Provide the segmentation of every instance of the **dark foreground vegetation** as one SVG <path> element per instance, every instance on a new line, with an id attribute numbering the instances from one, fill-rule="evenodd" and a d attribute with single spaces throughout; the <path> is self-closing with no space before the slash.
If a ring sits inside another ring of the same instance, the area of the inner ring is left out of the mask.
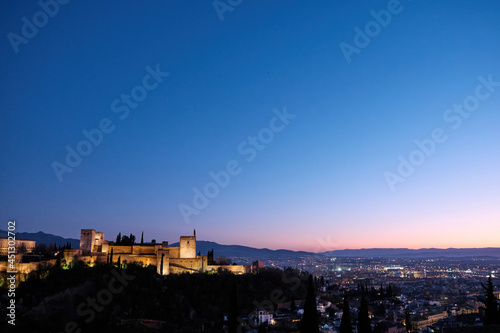
<path id="1" fill-rule="evenodd" d="M 199 332 L 222 332 L 225 324 L 224 316 L 233 316 L 254 311 L 257 306 L 276 307 L 278 302 L 284 302 L 305 297 L 307 285 L 307 274 L 295 270 L 263 269 L 259 273 L 236 276 L 224 273 L 218 274 L 190 274 L 159 276 L 154 266 L 146 267 L 132 265 L 122 268 L 107 264 L 88 267 L 80 263 L 70 269 L 54 268 L 45 277 L 31 276 L 16 289 L 16 331 L 23 332 Z M 3 328 L 12 326 L 6 323 L 6 308 L 8 300 L 6 290 L 2 288 L 0 292 L 0 315 L 2 319 L 0 331 L 5 332 Z"/>

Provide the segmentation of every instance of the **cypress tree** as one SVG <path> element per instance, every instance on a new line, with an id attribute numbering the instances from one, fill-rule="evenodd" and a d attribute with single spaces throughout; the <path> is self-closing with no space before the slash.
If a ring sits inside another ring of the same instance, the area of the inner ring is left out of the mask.
<path id="1" fill-rule="evenodd" d="M 116 241 L 116 245 L 120 245 L 121 241 L 121 232 L 119 232 L 119 234 L 117 236 Z"/>
<path id="2" fill-rule="evenodd" d="M 144 242 L 143 241 L 143 232 L 142 230 L 141 237 L 141 246 L 142 246 Z"/>
<path id="3" fill-rule="evenodd" d="M 498 301 L 494 294 L 494 287 L 492 281 L 490 274 L 487 285 L 481 284 L 484 289 L 486 294 L 485 307 L 485 320 L 487 325 L 500 324 L 500 313 L 498 307 Z"/>
<path id="4" fill-rule="evenodd" d="M 405 319 L 406 331 L 409 332 L 411 332 L 413 330 L 412 325 L 410 313 L 407 311 L 406 310 Z"/>
<path id="5" fill-rule="evenodd" d="M 368 303 L 366 300 L 365 296 L 363 294 L 361 301 L 358 314 L 358 333 L 372 333 L 372 329 L 368 310 Z"/>
<path id="6" fill-rule="evenodd" d="M 120 268 L 121 266 L 121 256 L 119 256 L 117 263 L 117 267 Z"/>
<path id="7" fill-rule="evenodd" d="M 317 309 L 315 292 L 314 291 L 314 284 L 312 275 L 309 275 L 309 279 L 307 292 L 305 301 L 304 306 L 304 312 L 301 323 L 300 328 L 300 333 L 319 333 L 319 323 Z"/>
<path id="8" fill-rule="evenodd" d="M 344 298 L 343 309 L 343 313 L 340 326 L 340 333 L 353 333 L 353 332 L 350 313 L 350 309 L 348 301 L 348 297 L 347 292 Z"/>
<path id="9" fill-rule="evenodd" d="M 112 265 L 113 261 L 113 248 L 111 249 L 110 258 L 110 262 Z"/>

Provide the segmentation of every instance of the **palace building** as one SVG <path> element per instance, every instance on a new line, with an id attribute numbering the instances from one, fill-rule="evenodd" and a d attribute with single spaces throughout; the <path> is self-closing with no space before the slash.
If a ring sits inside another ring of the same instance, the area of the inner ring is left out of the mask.
<path id="1" fill-rule="evenodd" d="M 86 262 L 90 264 L 99 263 L 116 262 L 120 261 L 122 264 L 133 263 L 141 263 L 145 266 L 152 265 L 156 266 L 158 274 L 164 275 L 186 273 L 200 273 L 223 270 L 232 272 L 236 274 L 248 273 L 252 271 L 252 266 L 244 265 L 213 265 L 213 255 L 198 255 L 196 251 L 196 231 L 190 236 L 181 236 L 179 246 L 169 246 L 167 242 L 143 244 L 125 245 L 120 245 L 105 240 L 104 233 L 91 229 L 82 229 L 80 239 L 80 249 L 68 249 L 64 251 L 64 258 L 67 264 L 76 260 Z"/>
<path id="2" fill-rule="evenodd" d="M 15 251 L 16 255 L 18 253 L 32 253 L 32 252 L 35 247 L 35 241 L 31 240 L 16 239 L 15 241 L 9 240 L 9 238 L 5 237 L 6 238 L 0 237 L 0 255 L 6 255 L 10 252 L 9 249 L 13 247 L 9 245 L 13 243 L 14 243 Z"/>

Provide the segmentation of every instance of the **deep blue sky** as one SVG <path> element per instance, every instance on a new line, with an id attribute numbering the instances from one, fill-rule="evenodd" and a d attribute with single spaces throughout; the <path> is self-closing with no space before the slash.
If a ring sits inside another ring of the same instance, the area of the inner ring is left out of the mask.
<path id="1" fill-rule="evenodd" d="M 18 220 L 18 231 L 44 231 L 78 239 L 81 228 L 96 228 L 113 240 L 118 232 L 140 234 L 144 229 L 146 239 L 174 241 L 196 228 L 199 239 L 261 247 L 327 251 L 336 248 L 384 247 L 441 247 L 498 246 L 500 189 L 500 86 L 490 93 L 456 130 L 443 117 L 447 110 L 475 93 L 479 75 L 500 82 L 500 27 L 498 23 L 499 1 L 401 1 L 390 22 L 347 62 L 339 46 L 342 42 L 354 45 L 355 27 L 362 29 L 373 19 L 369 11 L 388 10 L 388 1 L 327 1 L 308 3 L 301 1 L 243 1 L 220 19 L 211 1 L 72 1 L 59 7 L 59 11 L 15 52 L 8 33 L 22 35 L 23 16 L 31 22 L 41 8 L 35 1 L 2 1 L 0 5 L 1 57 L 0 121 L 1 125 L 0 221 Z M 237 161 L 242 171 L 186 225 L 178 205 L 193 205 L 193 188 L 202 189 L 211 179 L 208 172 L 223 170 L 231 159 Z M 115 127 L 72 172 L 64 174 L 60 183 L 51 163 L 65 163 L 67 144 L 75 150 L 84 130 L 94 129 L 107 117 Z M 430 138 L 435 128 L 442 128 L 447 138 L 404 182 L 389 186 L 384 173 L 397 173 L 400 155 L 406 158 L 417 148 L 413 140 Z M 157 68 L 170 74 L 122 121 L 111 109 L 112 102 L 142 83 L 148 67 Z M 294 117 L 250 163 L 237 147 L 250 136 L 256 136 L 284 106 Z"/>

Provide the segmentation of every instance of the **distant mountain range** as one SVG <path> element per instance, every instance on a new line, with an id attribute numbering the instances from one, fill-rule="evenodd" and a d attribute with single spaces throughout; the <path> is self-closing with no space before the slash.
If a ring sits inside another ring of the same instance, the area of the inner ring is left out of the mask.
<path id="1" fill-rule="evenodd" d="M 288 258 L 292 259 L 302 257 L 317 255 L 322 255 L 334 257 L 378 257 L 382 258 L 386 257 L 405 258 L 426 258 L 447 257 L 452 258 L 481 257 L 500 258 L 500 247 L 491 248 L 451 248 L 445 249 L 429 248 L 423 249 L 389 248 L 350 249 L 330 251 L 319 253 L 301 251 L 261 249 L 238 245 L 224 245 L 213 242 L 197 240 L 197 251 L 204 255 L 213 249 L 215 257 L 223 256 L 230 258 L 234 257 L 247 258 L 251 260 L 279 259 Z M 66 238 L 38 231 L 37 233 L 21 232 L 16 233 L 16 238 L 20 239 L 35 240 L 37 244 L 44 244 L 48 245 L 54 243 L 61 246 L 69 242 L 74 249 L 79 248 L 80 239 Z M 0 229 L 0 237 L 7 237 L 7 231 Z M 170 246 L 179 246 L 179 243 L 174 243 Z"/>
<path id="2" fill-rule="evenodd" d="M 214 242 L 204 241 L 197 241 L 197 252 L 204 254 L 213 249 L 215 257 L 221 256 L 230 257 L 246 257 L 255 259 L 267 259 L 296 258 L 307 256 L 321 255 L 333 257 L 365 257 L 396 258 L 428 258 L 447 257 L 451 258 L 480 257 L 495 257 L 500 258 L 500 248 L 458 248 L 440 249 L 432 248 L 422 249 L 392 248 L 349 249 L 330 251 L 319 253 L 300 251 L 260 249 L 237 245 L 222 245 Z M 179 242 L 171 245 L 178 246 Z"/>
<path id="3" fill-rule="evenodd" d="M 206 255 L 208 251 L 214 250 L 214 256 L 217 257 L 222 256 L 230 258 L 233 257 L 246 257 L 254 260 L 261 259 L 297 258 L 306 256 L 317 255 L 317 254 L 311 252 L 299 251 L 284 250 L 258 249 L 256 248 L 238 245 L 223 245 L 213 242 L 196 240 L 196 251 L 201 253 L 202 255 Z M 179 242 L 168 245 L 175 246 L 179 246 Z"/>
<path id="4" fill-rule="evenodd" d="M 63 237 L 45 233 L 41 231 L 36 233 L 24 232 L 16 232 L 16 239 L 35 240 L 37 245 L 40 244 L 44 244 L 49 245 L 55 243 L 57 247 L 60 245 L 62 246 L 67 244 L 67 242 L 70 242 L 73 249 L 78 249 L 80 245 L 80 240 L 71 238 L 63 238 Z M 7 231 L 0 229 L 0 237 L 7 237 Z"/>
<path id="5" fill-rule="evenodd" d="M 352 250 L 348 249 L 344 250 L 328 251 L 324 253 L 325 255 L 339 257 L 393 257 L 420 258 L 453 257 L 500 257 L 500 247 L 491 248 L 450 248 L 446 249 L 430 248 L 417 249 L 397 248 L 376 248 Z"/>

